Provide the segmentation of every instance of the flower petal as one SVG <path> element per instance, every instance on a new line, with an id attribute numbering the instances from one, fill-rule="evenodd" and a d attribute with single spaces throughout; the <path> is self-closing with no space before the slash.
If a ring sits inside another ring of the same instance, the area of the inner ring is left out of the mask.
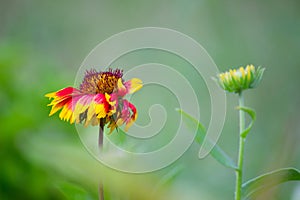
<path id="1" fill-rule="evenodd" d="M 117 95 L 122 97 L 126 95 L 127 93 L 127 89 L 124 85 L 121 78 L 119 78 L 117 84 Z"/>
<path id="2" fill-rule="evenodd" d="M 73 109 L 73 105 L 76 105 L 76 102 L 80 99 L 82 94 L 81 94 L 79 90 L 76 89 L 71 87 L 67 87 L 56 92 L 49 93 L 45 95 L 46 97 L 53 98 L 53 99 L 48 105 L 48 106 L 52 106 L 49 116 L 53 115 L 54 114 L 61 109 L 61 111 L 59 115 L 60 119 L 66 121 L 70 121 L 70 123 L 74 123 Z"/>
<path id="3" fill-rule="evenodd" d="M 110 121 L 106 123 L 109 123 L 108 128 L 110 128 L 110 130 L 109 134 L 111 134 L 115 128 L 116 129 L 118 127 L 114 119 L 110 119 Z"/>
<path id="4" fill-rule="evenodd" d="M 81 121 L 80 118 L 81 117 L 83 113 L 87 111 L 87 109 L 89 109 L 91 101 L 92 101 L 95 95 L 87 94 L 82 95 L 81 97 L 76 103 L 73 108 L 74 114 L 74 116 L 77 122 Z"/>
<path id="5" fill-rule="evenodd" d="M 130 94 L 131 94 L 141 89 L 143 85 L 142 81 L 141 80 L 137 78 L 134 78 L 130 80 L 126 82 L 125 81 L 125 86 L 127 90 L 127 93 Z"/>
<path id="6" fill-rule="evenodd" d="M 93 101 L 94 101 L 95 109 L 95 113 L 97 116 L 97 118 L 105 118 L 105 117 L 109 111 L 110 106 L 108 102 L 107 103 L 106 98 L 104 94 L 99 93 L 99 94 L 96 95 Z"/>
<path id="7" fill-rule="evenodd" d="M 71 87 L 67 87 L 67 88 L 62 89 L 56 92 L 49 93 L 45 95 L 45 97 L 54 98 L 67 96 L 72 94 L 72 95 L 80 93 L 80 91 L 75 88 Z"/>
<path id="8" fill-rule="evenodd" d="M 136 107 L 132 104 L 129 102 L 128 101 L 128 105 L 132 112 L 132 114 L 130 118 L 131 119 L 128 119 L 126 123 L 125 129 L 126 133 L 128 130 L 136 120 L 138 115 L 137 112 Z"/>

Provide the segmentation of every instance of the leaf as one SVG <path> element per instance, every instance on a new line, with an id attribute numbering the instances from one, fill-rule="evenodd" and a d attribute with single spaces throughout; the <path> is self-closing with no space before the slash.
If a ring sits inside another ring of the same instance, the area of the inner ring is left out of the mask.
<path id="1" fill-rule="evenodd" d="M 242 107 L 238 106 L 237 109 L 240 110 L 241 110 L 247 113 L 251 117 L 251 121 L 248 127 L 241 133 L 241 137 L 246 138 L 246 137 L 250 131 L 256 119 L 256 114 L 254 110 L 248 107 Z"/>
<path id="2" fill-rule="evenodd" d="M 268 173 L 257 177 L 248 181 L 242 185 L 242 197 L 246 200 L 248 199 L 255 194 L 261 193 L 274 186 L 285 182 L 292 181 L 299 181 L 300 179 L 300 173 L 298 169 L 292 168 L 285 168 L 274 171 Z"/>
<path id="3" fill-rule="evenodd" d="M 230 157 L 226 154 L 224 150 L 223 150 L 217 145 L 215 145 L 213 149 L 212 149 L 210 153 L 213 158 L 214 158 L 220 163 L 225 166 L 233 169 L 236 170 L 237 168 L 236 164 L 235 164 L 231 158 L 232 157 Z"/>
<path id="4" fill-rule="evenodd" d="M 183 117 L 185 124 L 186 122 L 187 127 L 197 127 L 197 133 L 195 139 L 197 143 L 201 145 L 204 140 L 206 133 L 206 128 L 197 120 L 193 117 L 182 110 L 181 109 L 177 109 L 177 110 Z M 215 145 L 213 149 L 212 149 L 210 153 L 212 157 L 216 159 L 219 163 L 225 166 L 233 169 L 237 169 L 237 168 L 235 164 L 231 158 L 216 144 Z M 213 143 L 212 141 L 208 139 L 208 143 L 209 141 L 212 145 Z M 194 129 L 195 128 L 191 129 L 194 130 Z"/>

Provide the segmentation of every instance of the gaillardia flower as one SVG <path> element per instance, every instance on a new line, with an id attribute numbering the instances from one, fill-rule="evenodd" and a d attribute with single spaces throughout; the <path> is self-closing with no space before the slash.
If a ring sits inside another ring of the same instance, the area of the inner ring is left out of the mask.
<path id="1" fill-rule="evenodd" d="M 222 73 L 218 75 L 218 79 L 217 81 L 221 87 L 223 89 L 229 92 L 240 93 L 244 90 L 252 88 L 255 88 L 260 82 L 261 81 L 264 70 L 264 68 L 258 67 L 257 69 L 252 65 L 247 65 L 247 67 L 245 68 L 241 67 L 238 69 L 231 69 L 228 71 L 224 73 Z"/>
<path id="2" fill-rule="evenodd" d="M 142 88 L 142 82 L 140 79 L 134 78 L 126 82 L 122 79 L 123 71 L 119 69 L 105 71 L 103 72 L 98 72 L 93 69 L 86 72 L 84 78 L 78 89 L 71 87 L 69 87 L 44 95 L 53 101 L 47 105 L 52 107 L 49 117 L 61 109 L 59 116 L 61 120 L 69 121 L 71 123 L 82 123 L 86 126 L 91 125 L 98 125 L 103 126 L 107 124 L 111 132 L 117 127 L 125 124 L 125 132 L 137 118 L 137 111 L 134 105 L 123 97 L 127 94 L 131 94 Z"/>

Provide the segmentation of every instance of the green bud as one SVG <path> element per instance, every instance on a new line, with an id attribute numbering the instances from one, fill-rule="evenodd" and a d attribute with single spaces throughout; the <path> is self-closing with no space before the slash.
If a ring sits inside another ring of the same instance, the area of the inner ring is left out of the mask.
<path id="1" fill-rule="evenodd" d="M 244 90 L 257 87 L 261 80 L 265 69 L 260 67 L 256 68 L 252 65 L 247 65 L 246 68 L 242 67 L 238 69 L 230 69 L 229 71 L 222 73 L 218 75 L 218 81 L 217 81 L 221 88 L 229 92 L 240 93 Z"/>

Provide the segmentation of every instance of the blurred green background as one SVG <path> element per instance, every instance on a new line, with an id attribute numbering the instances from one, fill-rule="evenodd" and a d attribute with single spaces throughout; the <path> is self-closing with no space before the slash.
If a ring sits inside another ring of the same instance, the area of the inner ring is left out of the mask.
<path id="1" fill-rule="evenodd" d="M 96 161 L 83 147 L 73 126 L 59 120 L 57 116 L 49 118 L 45 94 L 73 84 L 76 73 L 85 56 L 100 42 L 114 34 L 136 27 L 154 26 L 174 29 L 190 36 L 200 43 L 209 53 L 221 71 L 247 64 L 261 65 L 267 69 L 260 87 L 246 92 L 246 104 L 257 111 L 257 121 L 246 143 L 245 180 L 280 167 L 292 167 L 300 168 L 300 130 L 299 115 L 300 95 L 299 91 L 300 81 L 300 5 L 299 1 L 257 1 L 178 1 L 123 1 L 119 0 L 105 1 L 11 1 L 5 0 L 0 2 L 0 133 L 0 199 L 96 199 L 98 179 L 103 180 L 109 189 L 110 199 L 233 199 L 234 183 L 234 174 L 232 170 L 225 168 L 210 157 L 198 161 L 197 156 L 199 147 L 195 144 L 174 164 L 160 171 L 143 175 L 135 175 L 125 174 L 108 169 Z M 237 112 L 234 108 L 238 102 L 235 95 L 227 95 L 227 119 L 219 143 L 231 157 L 236 158 L 238 141 L 237 132 Z M 281 185 L 262 195 L 256 199 L 300 199 L 294 195 L 300 186 L 294 182 Z M 173 170 L 177 174 L 176 179 L 161 189 L 157 189 L 160 177 Z M 160 53 L 152 53 L 152 60 L 146 52 L 144 56 L 148 56 L 145 61 L 160 62 Z M 209 121 L 209 110 L 204 110 L 204 122 L 206 126 Z M 147 116 L 147 111 L 141 110 L 140 121 Z M 165 62 L 171 65 L 175 61 L 165 56 Z M 199 86 L 199 96 L 203 96 L 200 89 L 205 90 L 205 86 Z"/>

